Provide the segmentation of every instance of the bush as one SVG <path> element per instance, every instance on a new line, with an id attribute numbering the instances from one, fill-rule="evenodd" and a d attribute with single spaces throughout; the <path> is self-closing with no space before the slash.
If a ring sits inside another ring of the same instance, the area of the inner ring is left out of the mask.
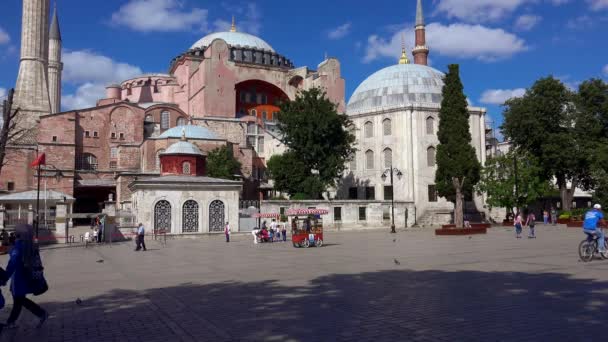
<path id="1" fill-rule="evenodd" d="M 567 212 L 560 214 L 558 218 L 559 219 L 563 220 L 566 219 L 570 219 L 571 217 L 571 216 L 570 212 Z"/>
<path id="2" fill-rule="evenodd" d="M 306 194 L 302 193 L 297 193 L 290 197 L 291 200 L 306 200 L 310 199 L 310 196 Z"/>
<path id="3" fill-rule="evenodd" d="M 280 216 L 280 222 L 286 222 L 288 221 L 288 217 L 287 216 L 283 214 L 283 215 Z"/>

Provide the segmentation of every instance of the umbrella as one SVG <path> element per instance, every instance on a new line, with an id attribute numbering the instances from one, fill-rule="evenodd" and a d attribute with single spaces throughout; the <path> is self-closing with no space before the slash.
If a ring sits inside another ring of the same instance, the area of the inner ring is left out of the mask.
<path id="1" fill-rule="evenodd" d="M 317 215 L 325 215 L 329 213 L 329 211 L 325 209 L 290 209 L 285 213 L 289 216 L 298 216 Z"/>
<path id="2" fill-rule="evenodd" d="M 252 216 L 255 218 L 279 218 L 280 216 L 280 214 L 274 213 L 257 213 Z"/>

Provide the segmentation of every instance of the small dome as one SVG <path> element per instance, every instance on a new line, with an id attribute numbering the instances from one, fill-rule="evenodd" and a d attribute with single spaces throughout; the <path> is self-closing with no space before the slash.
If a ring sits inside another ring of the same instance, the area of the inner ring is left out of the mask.
<path id="1" fill-rule="evenodd" d="M 167 130 L 160 135 L 159 138 L 182 138 L 183 133 L 185 129 L 185 138 L 188 139 L 216 140 L 220 140 L 219 139 L 216 134 L 207 128 L 195 125 L 186 125 L 184 126 L 177 126 Z"/>
<path id="2" fill-rule="evenodd" d="M 231 46 L 235 46 L 239 45 L 244 47 L 246 46 L 259 49 L 269 50 L 274 52 L 274 49 L 266 42 L 262 39 L 258 37 L 246 33 L 238 32 L 217 32 L 208 35 L 204 37 L 191 46 L 191 49 L 200 48 L 208 46 L 216 39 L 220 39 L 224 40 L 227 44 Z"/>
<path id="3" fill-rule="evenodd" d="M 180 141 L 173 144 L 164 152 L 160 154 L 163 155 L 198 155 L 203 156 L 204 154 L 198 147 L 193 144 L 186 141 Z"/>
<path id="4" fill-rule="evenodd" d="M 429 105 L 438 107 L 441 103 L 444 74 L 437 70 L 428 66 L 413 64 L 398 64 L 383 69 L 373 74 L 360 84 L 351 97 L 347 106 L 347 114 L 366 113 L 402 107 L 408 105 Z"/>

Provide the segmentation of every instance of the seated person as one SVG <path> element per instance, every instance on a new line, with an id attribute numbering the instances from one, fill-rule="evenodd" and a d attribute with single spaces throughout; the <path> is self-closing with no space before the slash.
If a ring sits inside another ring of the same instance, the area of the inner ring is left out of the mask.
<path id="1" fill-rule="evenodd" d="M 268 242 L 269 237 L 269 233 L 265 226 L 261 231 L 261 238 L 262 242 Z"/>

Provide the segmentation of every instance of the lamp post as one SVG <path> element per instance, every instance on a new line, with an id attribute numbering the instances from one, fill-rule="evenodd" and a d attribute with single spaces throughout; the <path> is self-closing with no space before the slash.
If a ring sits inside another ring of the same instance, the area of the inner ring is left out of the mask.
<path id="1" fill-rule="evenodd" d="M 398 168 L 393 168 L 391 164 L 391 167 L 383 172 L 382 176 L 381 177 L 384 182 L 387 178 L 387 174 L 390 174 L 391 194 L 391 233 L 396 233 L 394 219 L 394 176 L 393 176 L 395 173 L 400 180 L 403 174 Z"/>

